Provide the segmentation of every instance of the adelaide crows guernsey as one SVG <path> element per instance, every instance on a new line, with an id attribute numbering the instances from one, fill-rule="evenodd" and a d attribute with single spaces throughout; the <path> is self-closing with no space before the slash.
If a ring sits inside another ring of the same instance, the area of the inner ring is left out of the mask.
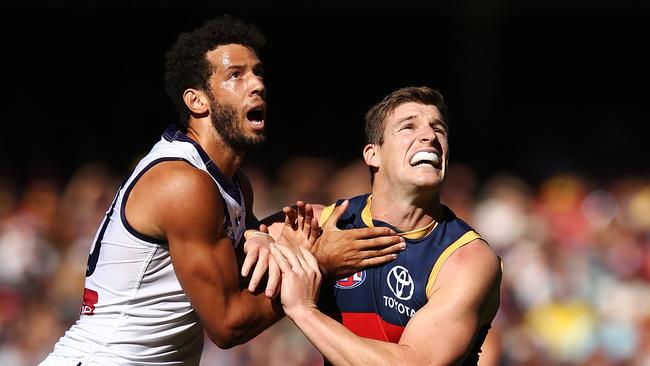
<path id="1" fill-rule="evenodd" d="M 203 347 L 203 329 L 198 317 L 181 287 L 174 271 L 167 242 L 143 235 L 131 227 L 125 216 L 125 206 L 131 190 L 143 174 L 157 164 L 167 161 L 183 161 L 208 173 L 213 179 L 223 198 L 225 218 L 221 224 L 235 247 L 239 243 L 245 229 L 245 214 L 243 196 L 238 185 L 223 175 L 200 146 L 174 127 L 170 127 L 164 133 L 161 139 L 139 163 L 120 188 L 97 233 L 88 260 L 83 301 L 80 318 L 57 343 L 49 359 L 67 359 L 76 361 L 71 365 L 145 365 L 198 365 Z"/>
<path id="2" fill-rule="evenodd" d="M 322 285 L 319 307 L 323 312 L 336 319 L 354 333 L 360 336 L 389 342 L 398 343 L 405 326 L 418 310 L 426 304 L 429 293 L 444 262 L 454 251 L 480 237 L 471 227 L 457 217 L 444 205 L 442 219 L 432 229 L 424 231 L 421 235 L 405 236 L 407 246 L 394 261 L 381 266 L 366 269 L 352 276 Z M 372 219 L 370 212 L 371 196 L 366 194 L 349 199 L 349 206 L 336 225 L 340 229 L 361 228 L 377 226 L 387 226 L 399 233 L 399 230 L 384 222 Z M 487 314 L 483 317 L 480 331 L 465 364 L 476 364 L 480 349 L 495 314 Z M 321 223 L 327 219 L 336 205 L 332 205 L 325 209 L 321 215 Z"/>

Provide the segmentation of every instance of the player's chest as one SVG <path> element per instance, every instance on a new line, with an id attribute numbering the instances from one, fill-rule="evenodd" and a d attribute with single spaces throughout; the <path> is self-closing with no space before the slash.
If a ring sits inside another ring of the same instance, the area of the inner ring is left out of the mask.
<path id="1" fill-rule="evenodd" d="M 431 267 L 428 261 L 423 261 L 421 257 L 405 251 L 400 254 L 396 260 L 383 266 L 367 269 L 337 281 L 333 285 L 334 298 L 339 312 L 363 312 L 380 314 L 381 318 L 395 324 L 405 324 L 426 302 L 426 289 L 428 277 Z"/>

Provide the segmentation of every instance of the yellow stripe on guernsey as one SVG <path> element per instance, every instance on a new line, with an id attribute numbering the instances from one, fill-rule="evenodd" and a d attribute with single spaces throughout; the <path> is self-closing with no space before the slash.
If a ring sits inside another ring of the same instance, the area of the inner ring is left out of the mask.
<path id="1" fill-rule="evenodd" d="M 436 261 L 427 281 L 426 292 L 427 296 L 428 296 L 443 265 L 448 257 L 459 248 L 467 244 L 476 239 L 481 239 L 480 235 L 473 231 L 468 231 L 443 251 L 439 257 Z"/>
<path id="2" fill-rule="evenodd" d="M 333 204 L 332 205 L 325 207 L 321 212 L 320 218 L 319 223 L 320 221 L 320 225 L 322 228 L 327 220 L 328 220 L 336 206 L 337 205 Z"/>
<path id="3" fill-rule="evenodd" d="M 422 238 L 432 232 L 438 223 L 434 219 L 431 223 L 421 228 L 416 229 L 404 232 L 397 233 L 397 235 L 402 236 L 408 239 L 418 239 Z M 371 211 L 372 195 L 369 195 L 365 206 L 361 213 L 361 217 L 364 223 L 369 227 L 374 227 L 374 224 L 372 220 Z"/>

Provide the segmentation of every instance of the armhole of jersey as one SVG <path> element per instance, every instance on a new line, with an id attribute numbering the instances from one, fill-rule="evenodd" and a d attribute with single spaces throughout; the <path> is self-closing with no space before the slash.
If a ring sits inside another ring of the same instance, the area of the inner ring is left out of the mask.
<path id="1" fill-rule="evenodd" d="M 130 194 L 133 188 L 144 174 L 153 167 L 161 162 L 174 161 L 183 161 L 193 166 L 188 160 L 180 157 L 162 157 L 164 158 L 155 159 L 145 166 L 129 184 L 125 189 L 125 190 L 120 207 L 120 217 L 123 225 L 130 234 L 143 241 L 158 244 L 162 244 L 166 243 L 166 240 L 157 239 L 141 233 L 130 225 L 126 217 L 126 205 Z"/>
<path id="2" fill-rule="evenodd" d="M 444 250 L 440 256 L 436 261 L 431 271 L 427 282 L 426 289 L 425 293 L 428 297 L 432 289 L 436 279 L 443 265 L 449 256 L 458 249 L 476 239 L 481 239 L 480 235 L 474 231 L 470 230 L 463 235 L 453 243 Z"/>
<path id="3" fill-rule="evenodd" d="M 321 212 L 320 219 L 319 221 L 320 223 L 321 228 L 329 218 L 331 215 L 336 206 L 336 204 L 332 204 L 332 205 L 325 207 Z"/>

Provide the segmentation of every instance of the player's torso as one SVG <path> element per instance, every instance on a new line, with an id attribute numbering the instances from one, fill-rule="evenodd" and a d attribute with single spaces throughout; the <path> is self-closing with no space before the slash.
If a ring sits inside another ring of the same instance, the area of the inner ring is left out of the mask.
<path id="1" fill-rule="evenodd" d="M 245 214 L 242 196 L 238 186 L 225 178 L 208 159 L 202 149 L 177 131 L 168 129 L 163 137 L 139 163 L 129 178 L 122 184 L 95 237 L 88 260 L 83 301 L 80 319 L 55 346 L 54 353 L 88 359 L 106 364 L 129 364 L 136 363 L 144 365 L 169 364 L 198 364 L 203 344 L 203 330 L 198 318 L 180 285 L 174 271 L 167 243 L 142 234 L 130 226 L 125 216 L 125 205 L 132 188 L 143 174 L 158 163 L 171 160 L 184 161 L 209 173 L 224 197 L 224 206 L 227 210 L 223 224 L 233 243 L 239 243 L 244 230 Z"/>
<path id="2" fill-rule="evenodd" d="M 405 326 L 418 310 L 426 304 L 428 287 L 432 286 L 436 273 L 433 268 L 439 269 L 446 256 L 463 242 L 465 243 L 479 236 L 470 227 L 456 218 L 447 208 L 444 217 L 430 233 L 419 239 L 406 239 L 406 249 L 399 253 L 397 258 L 388 264 L 367 269 L 351 276 L 323 286 L 319 305 L 326 313 L 342 322 L 346 327 L 358 335 L 370 338 L 398 343 Z M 340 229 L 367 227 L 369 210 L 365 211 L 367 195 L 351 198 L 349 207 L 337 224 Z M 372 226 L 391 226 L 374 219 Z"/>

